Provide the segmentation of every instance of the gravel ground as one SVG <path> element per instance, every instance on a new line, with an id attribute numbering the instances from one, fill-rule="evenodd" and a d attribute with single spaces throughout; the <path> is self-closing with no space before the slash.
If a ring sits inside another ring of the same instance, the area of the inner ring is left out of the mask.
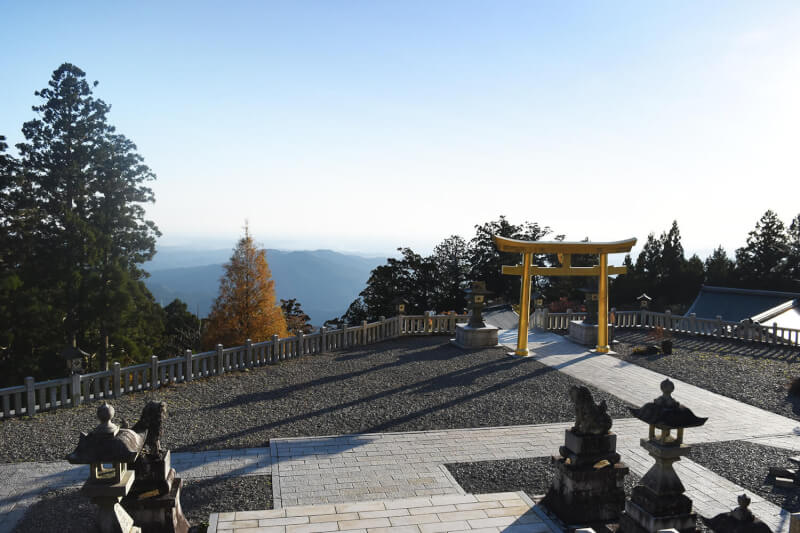
<path id="1" fill-rule="evenodd" d="M 556 474 L 556 468 L 551 462 L 551 457 L 538 457 L 510 460 L 502 460 L 449 464 L 445 465 L 456 480 L 466 492 L 476 494 L 522 490 L 532 499 L 537 499 L 547 492 Z M 625 497 L 630 498 L 632 490 L 642 479 L 631 471 L 624 480 Z M 697 520 L 698 532 L 703 533 L 709 532 L 698 516 Z"/>
<path id="2" fill-rule="evenodd" d="M 617 358 L 633 363 L 751 405 L 800 421 L 800 398 L 790 397 L 787 392 L 790 381 L 800 375 L 800 352 L 797 348 L 777 347 L 740 341 L 712 340 L 694 336 L 672 335 L 674 345 L 672 355 L 658 355 L 648 356 L 632 354 L 633 348 L 657 342 L 643 332 L 622 330 L 616 332 L 616 339 L 621 342 L 612 346 Z"/>
<path id="3" fill-rule="evenodd" d="M 756 444 L 745 441 L 728 441 L 722 442 L 693 445 L 689 458 L 721 476 L 756 493 L 767 500 L 791 512 L 800 511 L 800 488 L 782 488 L 773 486 L 774 478 L 767 475 L 771 466 L 795 468 L 788 458 L 797 452 Z M 732 510 L 736 505 L 736 501 L 732 501 L 730 506 Z"/>
<path id="4" fill-rule="evenodd" d="M 272 509 L 272 489 L 270 476 L 247 476 L 232 478 L 208 478 L 186 481 L 181 492 L 181 503 L 184 514 L 191 525 L 195 527 L 192 532 L 200 533 L 206 530 L 210 513 L 221 512 Z M 53 531 L 53 524 L 59 524 L 59 531 L 66 533 L 87 533 L 96 531 L 97 525 L 95 519 L 96 507 L 80 491 L 79 487 L 71 487 L 46 493 L 40 500 L 31 507 L 15 528 L 15 533 L 49 533 Z"/>
<path id="5" fill-rule="evenodd" d="M 487 461 L 449 464 L 445 465 L 456 480 L 467 493 L 479 494 L 513 491 L 523 491 L 531 498 L 543 496 L 548 490 L 556 474 L 556 467 L 551 462 L 551 457 L 537 457 L 520 459 Z M 629 498 L 633 487 L 639 482 L 640 478 L 631 472 L 626 477 L 624 481 L 626 494 Z"/>
<path id="6" fill-rule="evenodd" d="M 305 357 L 254 370 L 167 387 L 156 392 L 127 395 L 112 402 L 117 412 L 116 419 L 135 420 L 150 397 L 166 401 L 169 411 L 163 443 L 174 451 L 187 451 L 266 446 L 272 437 L 318 436 L 370 432 L 407 431 L 549 423 L 574 420 L 574 409 L 568 397 L 569 386 L 583 383 L 535 361 L 507 357 L 503 349 L 495 348 L 466 352 L 448 343 L 446 337 L 418 337 L 389 341 L 369 347 L 331 354 Z M 0 462 L 60 460 L 75 447 L 79 430 L 87 431 L 96 425 L 95 404 L 43 413 L 32 419 L 11 419 L 0 423 Z M 611 417 L 629 417 L 625 402 L 590 387 L 596 401 L 606 399 Z"/>

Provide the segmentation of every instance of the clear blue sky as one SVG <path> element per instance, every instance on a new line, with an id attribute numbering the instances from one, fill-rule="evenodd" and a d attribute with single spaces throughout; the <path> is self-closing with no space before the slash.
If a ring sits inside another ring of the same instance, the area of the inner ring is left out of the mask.
<path id="1" fill-rule="evenodd" d="M 549 225 L 569 239 L 617 239 L 663 232 L 677 218 L 687 250 L 704 254 L 720 243 L 732 253 L 768 207 L 788 221 L 800 211 L 800 103 L 800 2 L 558 2 L 334 1 L 311 2 L 0 2 L 0 73 L 0 133 L 19 143 L 21 123 L 33 117 L 34 91 L 45 86 L 53 69 L 68 60 L 101 82 L 94 93 L 112 105 L 110 122 L 133 141 L 159 178 L 153 186 L 158 202 L 147 211 L 164 233 L 163 244 L 205 241 L 232 247 L 247 217 L 255 237 L 266 246 L 294 249 L 323 248 L 384 253 L 406 244 L 424 253 L 449 234 L 473 235 L 473 225 L 505 214 L 514 222 L 529 220 Z"/>

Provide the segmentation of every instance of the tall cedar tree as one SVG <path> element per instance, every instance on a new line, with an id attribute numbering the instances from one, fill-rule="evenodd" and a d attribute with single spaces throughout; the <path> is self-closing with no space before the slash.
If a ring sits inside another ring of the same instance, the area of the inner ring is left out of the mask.
<path id="1" fill-rule="evenodd" d="M 15 361 L 14 368 L 25 368 L 39 376 L 61 372 L 62 363 L 55 354 L 75 337 L 81 349 L 127 362 L 152 354 L 160 340 L 160 310 L 140 279 L 145 275 L 138 265 L 153 257 L 158 228 L 145 218 L 144 204 L 154 201 L 152 190 L 143 184 L 156 178 L 136 150 L 136 146 L 106 121 L 110 106 L 94 96 L 82 70 L 67 62 L 55 70 L 47 87 L 35 93 L 43 102 L 32 108 L 39 116 L 23 125 L 24 142 L 17 145 L 20 156 L 9 179 L 7 170 L 2 183 L 5 241 L 3 262 L 16 270 L 19 284 L 9 300 L 15 309 L 15 320 L 2 335 L 12 340 L 6 347 Z M 44 319 L 49 327 L 40 327 Z"/>
<path id="2" fill-rule="evenodd" d="M 220 282 L 219 294 L 213 305 L 204 337 L 204 344 L 208 349 L 219 343 L 227 346 L 242 345 L 250 338 L 253 342 L 264 341 L 276 334 L 282 337 L 288 336 L 287 325 L 280 307 L 276 303 L 273 280 L 267 262 L 265 249 L 257 249 L 246 225 L 245 234 L 238 242 L 229 262 L 225 264 L 225 273 Z"/>

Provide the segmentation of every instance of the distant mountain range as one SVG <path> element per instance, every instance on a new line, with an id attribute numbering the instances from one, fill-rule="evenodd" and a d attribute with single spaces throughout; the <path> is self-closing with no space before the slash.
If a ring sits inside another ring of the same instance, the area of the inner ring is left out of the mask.
<path id="1" fill-rule="evenodd" d="M 364 288 L 372 270 L 377 266 L 385 263 L 386 258 L 368 257 L 340 253 L 328 250 L 302 251 L 284 251 L 267 249 L 267 258 L 278 299 L 296 298 L 315 326 L 320 326 L 325 320 L 342 315 L 350 304 Z M 152 261 L 145 263 L 144 269 L 152 275 L 144 281 L 158 302 L 165 306 L 177 297 L 187 303 L 190 311 L 206 317 L 218 293 L 219 281 L 224 271 L 223 265 L 230 257 L 232 250 L 202 250 L 177 247 L 159 247 L 158 252 Z"/>

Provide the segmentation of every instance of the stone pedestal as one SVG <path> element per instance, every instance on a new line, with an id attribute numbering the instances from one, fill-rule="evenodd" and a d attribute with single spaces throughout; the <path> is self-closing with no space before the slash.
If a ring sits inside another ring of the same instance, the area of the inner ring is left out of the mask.
<path id="1" fill-rule="evenodd" d="M 458 324 L 456 327 L 456 335 L 455 339 L 451 339 L 451 342 L 460 347 L 466 349 L 493 347 L 498 345 L 498 336 L 499 328 L 487 325 L 482 327 L 474 327 L 464 324 Z"/>
<path id="2" fill-rule="evenodd" d="M 100 533 L 141 533 L 141 528 L 134 526 L 134 520 L 120 504 L 120 500 L 127 494 L 134 482 L 134 472 L 126 471 L 122 476 L 120 481 L 116 483 L 102 483 L 90 480 L 85 483 L 81 490 L 86 495 L 99 507 L 96 516 L 98 526 Z"/>
<path id="3" fill-rule="evenodd" d="M 136 481 L 131 489 L 130 493 L 121 503 L 132 517 L 137 525 L 141 526 L 143 533 L 187 533 L 189 529 L 189 524 L 182 512 L 180 501 L 180 491 L 182 487 L 182 479 L 176 477 L 176 472 L 171 466 L 171 452 L 168 450 L 155 456 L 141 454 L 134 464 L 136 475 Z"/>
<path id="4" fill-rule="evenodd" d="M 625 502 L 623 482 L 630 469 L 625 464 L 620 462 L 620 456 L 616 452 L 616 434 L 609 432 L 602 435 L 581 435 L 568 429 L 565 433 L 565 445 L 559 449 L 560 457 L 556 459 L 557 472 L 553 483 L 542 503 L 571 528 L 577 526 L 603 529 L 606 524 L 617 522 Z"/>
<path id="5" fill-rule="evenodd" d="M 689 452 L 689 447 L 683 444 L 663 443 L 654 439 L 641 439 L 641 446 L 646 449 L 656 462 L 642 479 L 641 484 L 634 488 L 631 499 L 625 504 L 625 512 L 620 518 L 620 526 L 618 531 L 626 533 L 654 533 L 663 529 L 674 529 L 682 533 L 694 533 L 696 529 L 696 514 L 692 512 L 692 500 L 683 494 L 685 489 L 671 465 Z"/>
<path id="6" fill-rule="evenodd" d="M 570 321 L 568 328 L 568 338 L 577 343 L 580 344 L 593 347 L 597 345 L 598 333 L 598 324 L 587 324 L 582 321 Z M 613 341 L 614 325 L 608 325 L 608 336 L 609 344 Z"/>

